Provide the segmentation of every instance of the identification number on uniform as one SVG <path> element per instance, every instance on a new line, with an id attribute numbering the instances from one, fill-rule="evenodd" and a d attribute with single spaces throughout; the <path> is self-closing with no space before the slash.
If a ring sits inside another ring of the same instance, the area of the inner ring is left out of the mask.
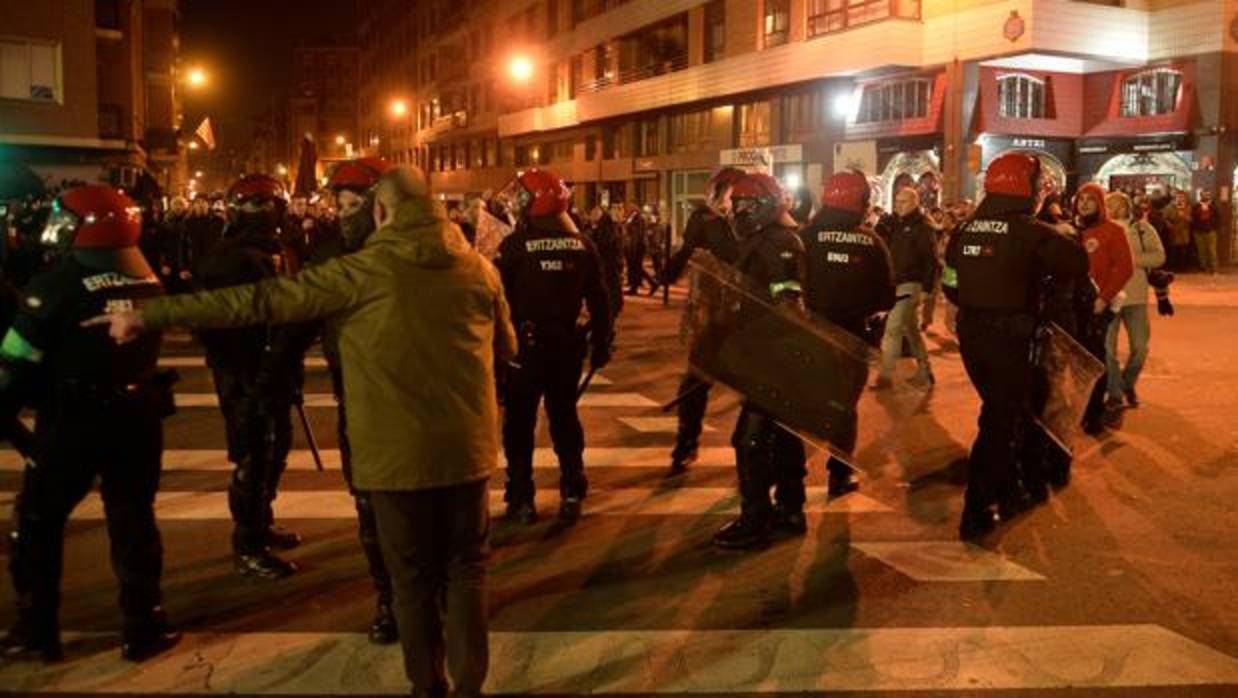
<path id="1" fill-rule="evenodd" d="M 540 260 L 540 266 L 542 271 L 562 271 L 564 268 L 564 264 L 562 260 Z"/>
<path id="2" fill-rule="evenodd" d="M 992 257 L 994 254 L 994 250 L 992 246 L 986 245 L 963 245 L 962 250 L 963 256 L 970 257 Z"/>
<path id="3" fill-rule="evenodd" d="M 131 299 L 111 299 L 106 302 L 104 309 L 104 314 L 109 314 L 129 312 L 133 311 L 135 306 Z"/>

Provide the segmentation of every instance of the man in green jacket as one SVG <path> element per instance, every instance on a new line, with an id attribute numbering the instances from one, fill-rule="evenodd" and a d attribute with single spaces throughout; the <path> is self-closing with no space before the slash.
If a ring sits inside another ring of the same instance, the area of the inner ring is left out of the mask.
<path id="1" fill-rule="evenodd" d="M 174 326 L 212 328 L 326 319 L 338 332 L 353 456 L 354 487 L 371 491 L 384 556 L 394 581 L 396 613 L 407 673 L 417 695 L 436 695 L 447 688 L 447 673 L 456 695 L 478 694 L 486 676 L 488 656 L 485 580 L 488 549 L 488 478 L 498 459 L 499 423 L 494 367 L 511 359 L 517 346 L 499 273 L 470 247 L 457 227 L 449 223 L 441 205 L 431 200 L 424 174 L 410 167 L 390 169 L 379 181 L 374 214 L 377 228 L 359 251 L 302 271 L 298 276 L 154 300 L 135 311 L 102 316 L 87 323 L 110 325 L 111 336 L 122 343 L 145 331 Z M 446 618 L 438 600 L 446 594 Z"/>

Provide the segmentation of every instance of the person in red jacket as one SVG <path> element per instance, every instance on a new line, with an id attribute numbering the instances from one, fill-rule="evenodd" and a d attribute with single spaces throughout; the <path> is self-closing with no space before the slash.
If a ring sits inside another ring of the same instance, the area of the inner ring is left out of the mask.
<path id="1" fill-rule="evenodd" d="M 1085 332 L 1086 337 L 1099 336 L 1099 341 L 1084 341 L 1085 345 L 1101 360 L 1105 360 L 1103 337 L 1114 316 L 1113 307 L 1122 303 L 1119 295 L 1134 272 L 1133 256 L 1123 226 L 1109 219 L 1105 204 L 1106 191 L 1098 184 L 1085 184 L 1076 195 L 1076 225 L 1081 232 L 1081 238 L 1089 259 L 1089 276 L 1097 288 L 1098 298 L 1094 301 L 1092 326 L 1097 332 Z M 1115 426 L 1120 413 L 1118 409 L 1107 410 L 1104 400 L 1106 383 L 1102 380 L 1097 382 L 1084 417 L 1084 428 L 1087 433 L 1095 435 L 1101 432 L 1106 423 Z"/>

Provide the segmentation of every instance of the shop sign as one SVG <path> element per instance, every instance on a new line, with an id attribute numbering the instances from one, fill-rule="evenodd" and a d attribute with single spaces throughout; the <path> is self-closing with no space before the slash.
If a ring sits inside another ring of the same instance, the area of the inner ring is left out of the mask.
<path id="1" fill-rule="evenodd" d="M 1078 146 L 1078 152 L 1083 155 L 1107 154 L 1169 152 L 1192 150 L 1191 138 L 1189 134 L 1173 134 L 1151 139 L 1144 139 L 1134 138 L 1081 141 Z"/>
<path id="2" fill-rule="evenodd" d="M 1011 139 L 1011 148 L 1025 148 L 1045 150 L 1047 146 L 1047 142 L 1043 139 L 1015 137 Z"/>
<path id="3" fill-rule="evenodd" d="M 870 175 L 876 173 L 878 164 L 877 145 L 876 141 L 868 140 L 867 141 L 836 143 L 834 157 L 834 173 L 856 169 Z"/>
<path id="4" fill-rule="evenodd" d="M 655 162 L 653 159 L 637 159 L 634 163 L 634 170 L 640 172 L 656 171 L 657 170 Z"/>
<path id="5" fill-rule="evenodd" d="M 767 147 L 731 149 L 720 151 L 720 164 L 724 166 L 749 167 L 768 167 L 777 163 L 797 163 L 802 162 L 803 156 L 802 144 L 790 144 Z"/>

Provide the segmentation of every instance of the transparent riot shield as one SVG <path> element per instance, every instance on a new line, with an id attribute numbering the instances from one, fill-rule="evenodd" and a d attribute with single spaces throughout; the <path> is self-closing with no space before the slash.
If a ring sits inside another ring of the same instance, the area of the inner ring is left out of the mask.
<path id="1" fill-rule="evenodd" d="M 499 246 L 506 237 L 513 231 L 512 227 L 482 208 L 479 212 L 479 216 L 476 231 L 475 246 L 478 252 L 487 259 L 492 260 L 497 256 Z"/>
<path id="2" fill-rule="evenodd" d="M 1080 432 L 1083 417 L 1095 384 L 1105 374 L 1106 366 L 1057 324 L 1051 324 L 1041 330 L 1038 342 L 1037 402 L 1043 402 L 1035 419 L 1049 437 L 1068 453 L 1072 453 L 1072 444 Z"/>
<path id="3" fill-rule="evenodd" d="M 859 339 L 826 321 L 793 308 L 773 303 L 766 290 L 758 288 L 737 270 L 699 249 L 690 260 L 690 293 L 681 333 L 689 348 L 690 368 L 710 381 L 721 383 L 742 394 L 749 402 L 815 446 L 847 458 L 856 442 L 856 405 L 867 383 L 869 364 L 876 360 L 875 353 Z"/>

